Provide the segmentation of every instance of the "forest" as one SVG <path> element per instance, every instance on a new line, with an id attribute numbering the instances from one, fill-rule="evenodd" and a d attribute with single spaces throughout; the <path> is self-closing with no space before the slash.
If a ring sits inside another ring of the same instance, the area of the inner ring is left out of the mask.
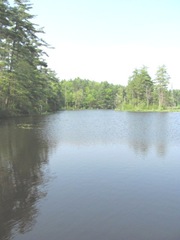
<path id="1" fill-rule="evenodd" d="M 115 109 L 125 111 L 178 111 L 180 108 L 180 90 L 169 89 L 169 82 L 170 78 L 165 65 L 159 66 L 155 75 L 155 79 L 151 79 L 146 66 L 134 70 L 132 74 L 129 78 L 127 86 L 111 84 L 106 81 L 100 83 L 90 80 L 77 78 L 72 80 L 60 80 L 52 69 L 48 68 L 46 60 L 47 56 L 46 49 L 52 47 L 42 39 L 43 29 L 33 22 L 35 16 L 30 13 L 32 6 L 27 0 L 14 0 L 13 4 L 9 4 L 8 0 L 0 0 L 0 117 L 7 116 L 11 116 L 35 114 L 41 114 L 60 110 L 71 109 Z"/>

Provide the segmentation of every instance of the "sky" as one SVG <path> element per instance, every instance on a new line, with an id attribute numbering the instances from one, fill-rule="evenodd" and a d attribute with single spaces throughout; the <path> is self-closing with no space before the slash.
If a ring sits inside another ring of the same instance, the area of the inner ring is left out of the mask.
<path id="1" fill-rule="evenodd" d="M 46 31 L 42 38 L 47 41 L 55 49 L 47 50 L 49 57 L 47 61 L 50 68 L 55 71 L 60 79 L 73 79 L 77 77 L 97 81 L 106 81 L 116 84 L 127 85 L 130 76 L 135 68 L 140 68 L 147 65 L 150 76 L 154 78 L 158 67 L 164 64 L 171 78 L 170 88 L 180 89 L 180 70 L 179 66 L 180 60 L 180 0 L 78 0 L 30 0 L 33 5 L 32 13 L 38 16 L 32 20 Z"/>

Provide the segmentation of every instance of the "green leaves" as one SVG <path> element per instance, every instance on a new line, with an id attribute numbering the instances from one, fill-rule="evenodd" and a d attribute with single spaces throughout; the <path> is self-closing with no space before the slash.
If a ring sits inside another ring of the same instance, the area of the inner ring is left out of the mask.
<path id="1" fill-rule="evenodd" d="M 127 93 L 128 101 L 134 105 L 134 106 L 138 106 L 142 102 L 146 104 L 147 108 L 148 107 L 152 99 L 153 83 L 149 74 L 147 70 L 147 67 L 144 66 L 140 69 L 135 69 L 132 76 L 129 79 L 128 85 L 127 88 Z"/>
<path id="2" fill-rule="evenodd" d="M 155 83 L 156 89 L 158 95 L 159 105 L 159 109 L 160 109 L 166 105 L 167 99 L 168 98 L 166 93 L 167 93 L 168 86 L 169 84 L 169 80 L 170 78 L 167 72 L 166 66 L 164 65 L 163 65 L 159 67 L 156 73 Z"/>
<path id="3" fill-rule="evenodd" d="M 39 33 L 43 33 L 43 30 L 38 28 L 37 24 L 32 23 L 33 15 L 29 12 L 31 9 L 31 5 L 28 0 L 15 0 L 13 6 L 10 6 L 6 0 L 0 0 L 0 108 L 14 114 L 19 114 L 41 113 L 41 112 L 54 110 L 54 101 L 59 108 L 58 102 L 60 98 L 60 91 L 56 92 L 55 88 L 52 87 L 54 82 L 58 82 L 57 78 L 52 74 L 51 70 L 47 69 L 47 64 L 44 59 L 47 55 L 43 48 L 50 46 L 45 41 L 38 36 Z"/>
<path id="4" fill-rule="evenodd" d="M 64 98 L 64 107 L 67 109 L 114 109 L 115 107 L 115 101 L 119 86 L 114 85 L 107 82 L 103 82 L 99 83 L 93 81 L 87 80 L 83 80 L 79 78 L 75 78 L 77 79 L 66 81 L 64 80 L 60 82 L 60 83 Z"/>

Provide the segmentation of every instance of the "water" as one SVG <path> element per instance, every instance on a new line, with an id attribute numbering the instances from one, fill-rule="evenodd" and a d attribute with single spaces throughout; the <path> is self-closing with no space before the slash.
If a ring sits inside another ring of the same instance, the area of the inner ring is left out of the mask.
<path id="1" fill-rule="evenodd" d="M 180 240 L 180 234 L 180 149 L 180 113 L 137 113 L 117 112 L 109 110 L 95 110 L 90 111 L 66 111 L 46 116 L 27 117 L 4 120 L 0 120 L 0 240 L 30 240 L 34 239 L 43 240 L 90 240 L 94 239 L 101 240 Z"/>

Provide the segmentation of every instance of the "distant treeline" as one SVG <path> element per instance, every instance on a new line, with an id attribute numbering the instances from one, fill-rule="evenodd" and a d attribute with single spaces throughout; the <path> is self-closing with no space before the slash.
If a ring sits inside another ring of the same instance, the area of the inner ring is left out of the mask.
<path id="1" fill-rule="evenodd" d="M 155 74 L 155 78 L 153 80 L 150 76 L 148 72 L 147 67 L 143 66 L 143 67 L 139 69 L 135 69 L 132 74 L 129 78 L 128 85 L 120 88 L 116 97 L 116 107 L 121 110 L 159 110 L 157 111 L 166 110 L 177 110 L 180 106 L 180 90 L 173 90 L 169 85 L 170 76 L 168 75 L 167 70 L 165 65 L 161 65 L 157 70 Z"/>
<path id="2" fill-rule="evenodd" d="M 67 81 L 65 80 L 59 82 L 62 102 L 61 100 L 62 108 L 67 109 L 115 109 L 120 110 L 143 111 L 149 111 L 178 110 L 180 107 L 180 90 L 176 90 L 168 89 L 169 79 L 165 66 L 162 66 L 158 68 L 156 75 L 156 79 L 152 80 L 145 66 L 140 69 L 135 69 L 132 75 L 129 79 L 127 87 L 124 86 L 111 84 L 105 81 L 100 83 L 88 80 L 83 80 L 79 78 L 72 80 Z"/>
<path id="3" fill-rule="evenodd" d="M 79 78 L 72 80 L 65 80 L 59 81 L 54 72 L 48 68 L 45 59 L 46 53 L 44 49 L 50 47 L 40 36 L 44 31 L 33 23 L 34 16 L 30 13 L 31 5 L 28 1 L 20 0 L 14 0 L 13 5 L 10 5 L 7 0 L 1 0 L 0 3 L 0 116 L 27 114 L 36 114 L 60 110 L 61 109 L 108 109 L 131 110 L 167 110 L 178 109 L 180 104 L 180 90 L 173 90 L 168 89 L 169 81 L 169 77 L 165 65 L 158 68 L 155 79 L 151 79 L 146 67 L 135 69 L 130 78 L 126 87 L 119 85 L 111 84 L 105 81 L 100 83 L 88 80 L 83 80 Z"/>

